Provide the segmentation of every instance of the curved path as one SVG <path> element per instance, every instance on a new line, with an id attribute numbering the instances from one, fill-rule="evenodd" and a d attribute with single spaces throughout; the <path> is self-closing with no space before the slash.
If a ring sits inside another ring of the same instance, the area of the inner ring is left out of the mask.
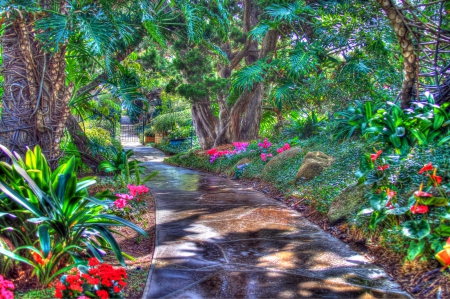
<path id="1" fill-rule="evenodd" d="M 156 200 L 156 213 L 157 231 L 155 252 L 143 299 L 152 298 L 340 298 L 344 299 L 359 298 L 411 298 L 379 268 L 371 264 L 339 240 L 326 233 L 283 204 L 252 189 L 240 185 L 235 181 L 196 171 L 170 166 L 163 163 L 163 154 L 155 149 L 147 147 L 134 147 L 136 154 L 151 171 L 158 170 L 160 174 L 149 183 Z"/>

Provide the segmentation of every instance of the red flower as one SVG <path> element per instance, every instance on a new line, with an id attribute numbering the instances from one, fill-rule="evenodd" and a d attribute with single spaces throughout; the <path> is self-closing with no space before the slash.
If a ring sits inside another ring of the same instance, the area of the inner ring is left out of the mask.
<path id="1" fill-rule="evenodd" d="M 103 290 L 99 290 L 96 292 L 97 296 L 99 296 L 100 299 L 109 299 L 109 295 L 107 291 Z"/>
<path id="2" fill-rule="evenodd" d="M 419 205 L 417 205 L 412 206 L 410 210 L 412 212 L 410 213 L 417 214 L 423 214 L 428 212 L 428 206 Z"/>
<path id="3" fill-rule="evenodd" d="M 57 289 L 56 288 L 54 296 L 57 298 L 63 298 L 63 294 L 62 294 L 61 290 Z"/>
<path id="4" fill-rule="evenodd" d="M 424 172 L 433 170 L 433 167 L 431 162 L 425 165 L 424 166 L 418 173 L 421 174 Z"/>
<path id="5" fill-rule="evenodd" d="M 373 162 L 381 155 L 382 151 L 383 150 L 380 150 L 375 153 L 377 154 L 371 154 L 371 159 Z"/>
<path id="6" fill-rule="evenodd" d="M 217 151 L 217 149 L 215 148 L 213 148 L 207 151 L 208 156 L 209 155 L 214 155 Z"/>
<path id="7" fill-rule="evenodd" d="M 119 293 L 121 290 L 118 286 L 114 286 L 113 290 L 114 290 L 115 293 Z"/>
<path id="8" fill-rule="evenodd" d="M 92 267 L 99 265 L 100 263 L 97 258 L 93 257 L 94 258 L 89 258 L 88 260 L 88 264 L 91 268 Z"/>
<path id="9" fill-rule="evenodd" d="M 376 168 L 380 171 L 383 171 L 387 169 L 388 167 L 389 169 L 389 164 L 387 164 L 383 166 L 379 166 Z"/>
<path id="10" fill-rule="evenodd" d="M 429 193 L 419 190 L 419 191 L 414 192 L 414 196 L 419 197 L 432 197 L 433 195 Z"/>
<path id="11" fill-rule="evenodd" d="M 394 210 L 394 207 L 391 202 L 388 202 L 386 205 L 386 207 L 392 210 L 393 208 Z"/>
<path id="12" fill-rule="evenodd" d="M 442 180 L 442 177 L 441 176 L 433 175 L 429 175 L 431 179 L 432 180 L 434 185 L 436 186 L 440 184 L 441 184 Z"/>
<path id="13" fill-rule="evenodd" d="M 36 252 L 32 252 L 32 256 L 36 263 L 41 264 L 39 265 L 44 265 L 44 261 L 41 256 L 37 253 Z"/>

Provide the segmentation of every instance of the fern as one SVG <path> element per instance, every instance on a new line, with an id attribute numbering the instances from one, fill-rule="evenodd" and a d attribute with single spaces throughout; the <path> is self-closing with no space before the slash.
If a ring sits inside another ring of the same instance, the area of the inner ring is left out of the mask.
<path id="1" fill-rule="evenodd" d="M 265 9 L 265 13 L 274 19 L 275 22 L 285 21 L 289 23 L 300 20 L 304 20 L 303 15 L 310 13 L 310 8 L 306 5 L 304 1 L 295 1 L 294 3 L 290 3 L 274 4 L 270 5 Z"/>
<path id="2" fill-rule="evenodd" d="M 198 41 L 201 37 L 204 31 L 203 20 L 201 16 L 200 15 L 201 10 L 193 7 L 189 4 L 185 3 L 182 8 L 182 11 L 186 21 L 187 32 L 189 40 L 194 41 Z"/>

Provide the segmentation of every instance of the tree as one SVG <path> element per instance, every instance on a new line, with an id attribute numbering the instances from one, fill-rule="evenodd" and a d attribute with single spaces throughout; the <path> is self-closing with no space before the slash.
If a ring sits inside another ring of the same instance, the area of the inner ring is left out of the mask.
<path id="1" fill-rule="evenodd" d="M 54 165 L 60 155 L 60 143 L 67 119 L 73 134 L 79 134 L 72 129 L 78 126 L 70 117 L 69 103 L 73 98 L 86 96 L 120 69 L 120 62 L 134 50 L 147 32 L 155 42 L 164 43 L 164 38 L 172 32 L 164 30 L 164 25 L 173 26 L 183 25 L 182 14 L 192 14 L 192 9 L 187 8 L 188 1 L 139 1 L 135 0 L 121 1 L 95 0 L 69 1 L 45 0 L 0 0 L 0 12 L 3 17 L 6 28 L 2 38 L 3 53 L 2 72 L 5 81 L 4 85 L 2 121 L 0 125 L 0 142 L 13 150 L 24 153 L 25 147 L 39 144 L 50 162 Z M 93 71 L 88 85 L 80 86 L 78 81 L 66 76 L 68 56 L 75 59 L 79 67 Z M 172 14 L 174 10 L 178 12 L 176 16 Z M 197 33 L 193 29 L 192 36 Z"/>

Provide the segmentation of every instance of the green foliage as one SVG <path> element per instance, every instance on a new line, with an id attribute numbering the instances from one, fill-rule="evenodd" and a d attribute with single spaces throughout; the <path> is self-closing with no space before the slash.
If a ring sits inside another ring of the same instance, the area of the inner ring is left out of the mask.
<path id="1" fill-rule="evenodd" d="M 153 119 L 153 129 L 156 133 L 165 134 L 168 132 L 173 130 L 178 127 L 184 127 L 191 126 L 192 118 L 190 108 L 182 111 L 176 112 L 172 112 L 160 115 Z"/>
<path id="2" fill-rule="evenodd" d="M 348 139 L 354 136 L 361 136 L 366 133 L 366 129 L 370 127 L 370 122 L 376 112 L 380 107 L 380 105 L 374 105 L 371 101 L 363 102 L 359 101 L 355 101 L 353 105 L 349 106 L 346 110 L 337 112 L 335 121 L 336 125 L 336 131 L 335 138 L 338 139 L 345 138 L 343 139 Z"/>
<path id="3" fill-rule="evenodd" d="M 294 110 L 292 110 L 290 114 L 290 123 L 284 128 L 283 133 L 286 136 L 291 138 L 297 136 L 303 138 L 308 138 L 313 136 L 319 134 L 320 130 L 320 126 L 322 125 L 324 118 L 317 116 L 314 110 L 307 114 L 302 113 Z"/>
<path id="4" fill-rule="evenodd" d="M 123 255 L 109 227 L 118 226 L 128 226 L 143 235 L 147 235 L 145 231 L 133 224 L 114 215 L 98 213 L 111 202 L 106 200 L 104 195 L 99 194 L 95 197 L 90 197 L 86 189 L 96 183 L 94 179 L 88 177 L 78 180 L 75 171 L 75 159 L 71 159 L 66 163 L 58 167 L 55 171 L 51 171 L 39 147 L 35 147 L 33 151 L 27 150 L 25 161 L 17 155 L 13 155 L 7 148 L 1 146 L 2 151 L 12 160 L 11 164 L 1 162 L 0 188 L 3 199 L 0 209 L 1 214 L 9 219 L 2 218 L 1 226 L 6 236 L 15 241 L 18 246 L 14 251 L 0 248 L 1 253 L 9 258 L 34 266 L 35 273 L 42 284 L 46 285 L 56 276 L 66 271 L 74 265 L 56 271 L 60 261 L 69 257 L 77 264 L 80 259 L 81 252 L 87 250 L 101 260 L 104 250 L 112 250 L 119 261 L 124 264 Z M 95 240 L 90 237 L 95 235 Z"/>

